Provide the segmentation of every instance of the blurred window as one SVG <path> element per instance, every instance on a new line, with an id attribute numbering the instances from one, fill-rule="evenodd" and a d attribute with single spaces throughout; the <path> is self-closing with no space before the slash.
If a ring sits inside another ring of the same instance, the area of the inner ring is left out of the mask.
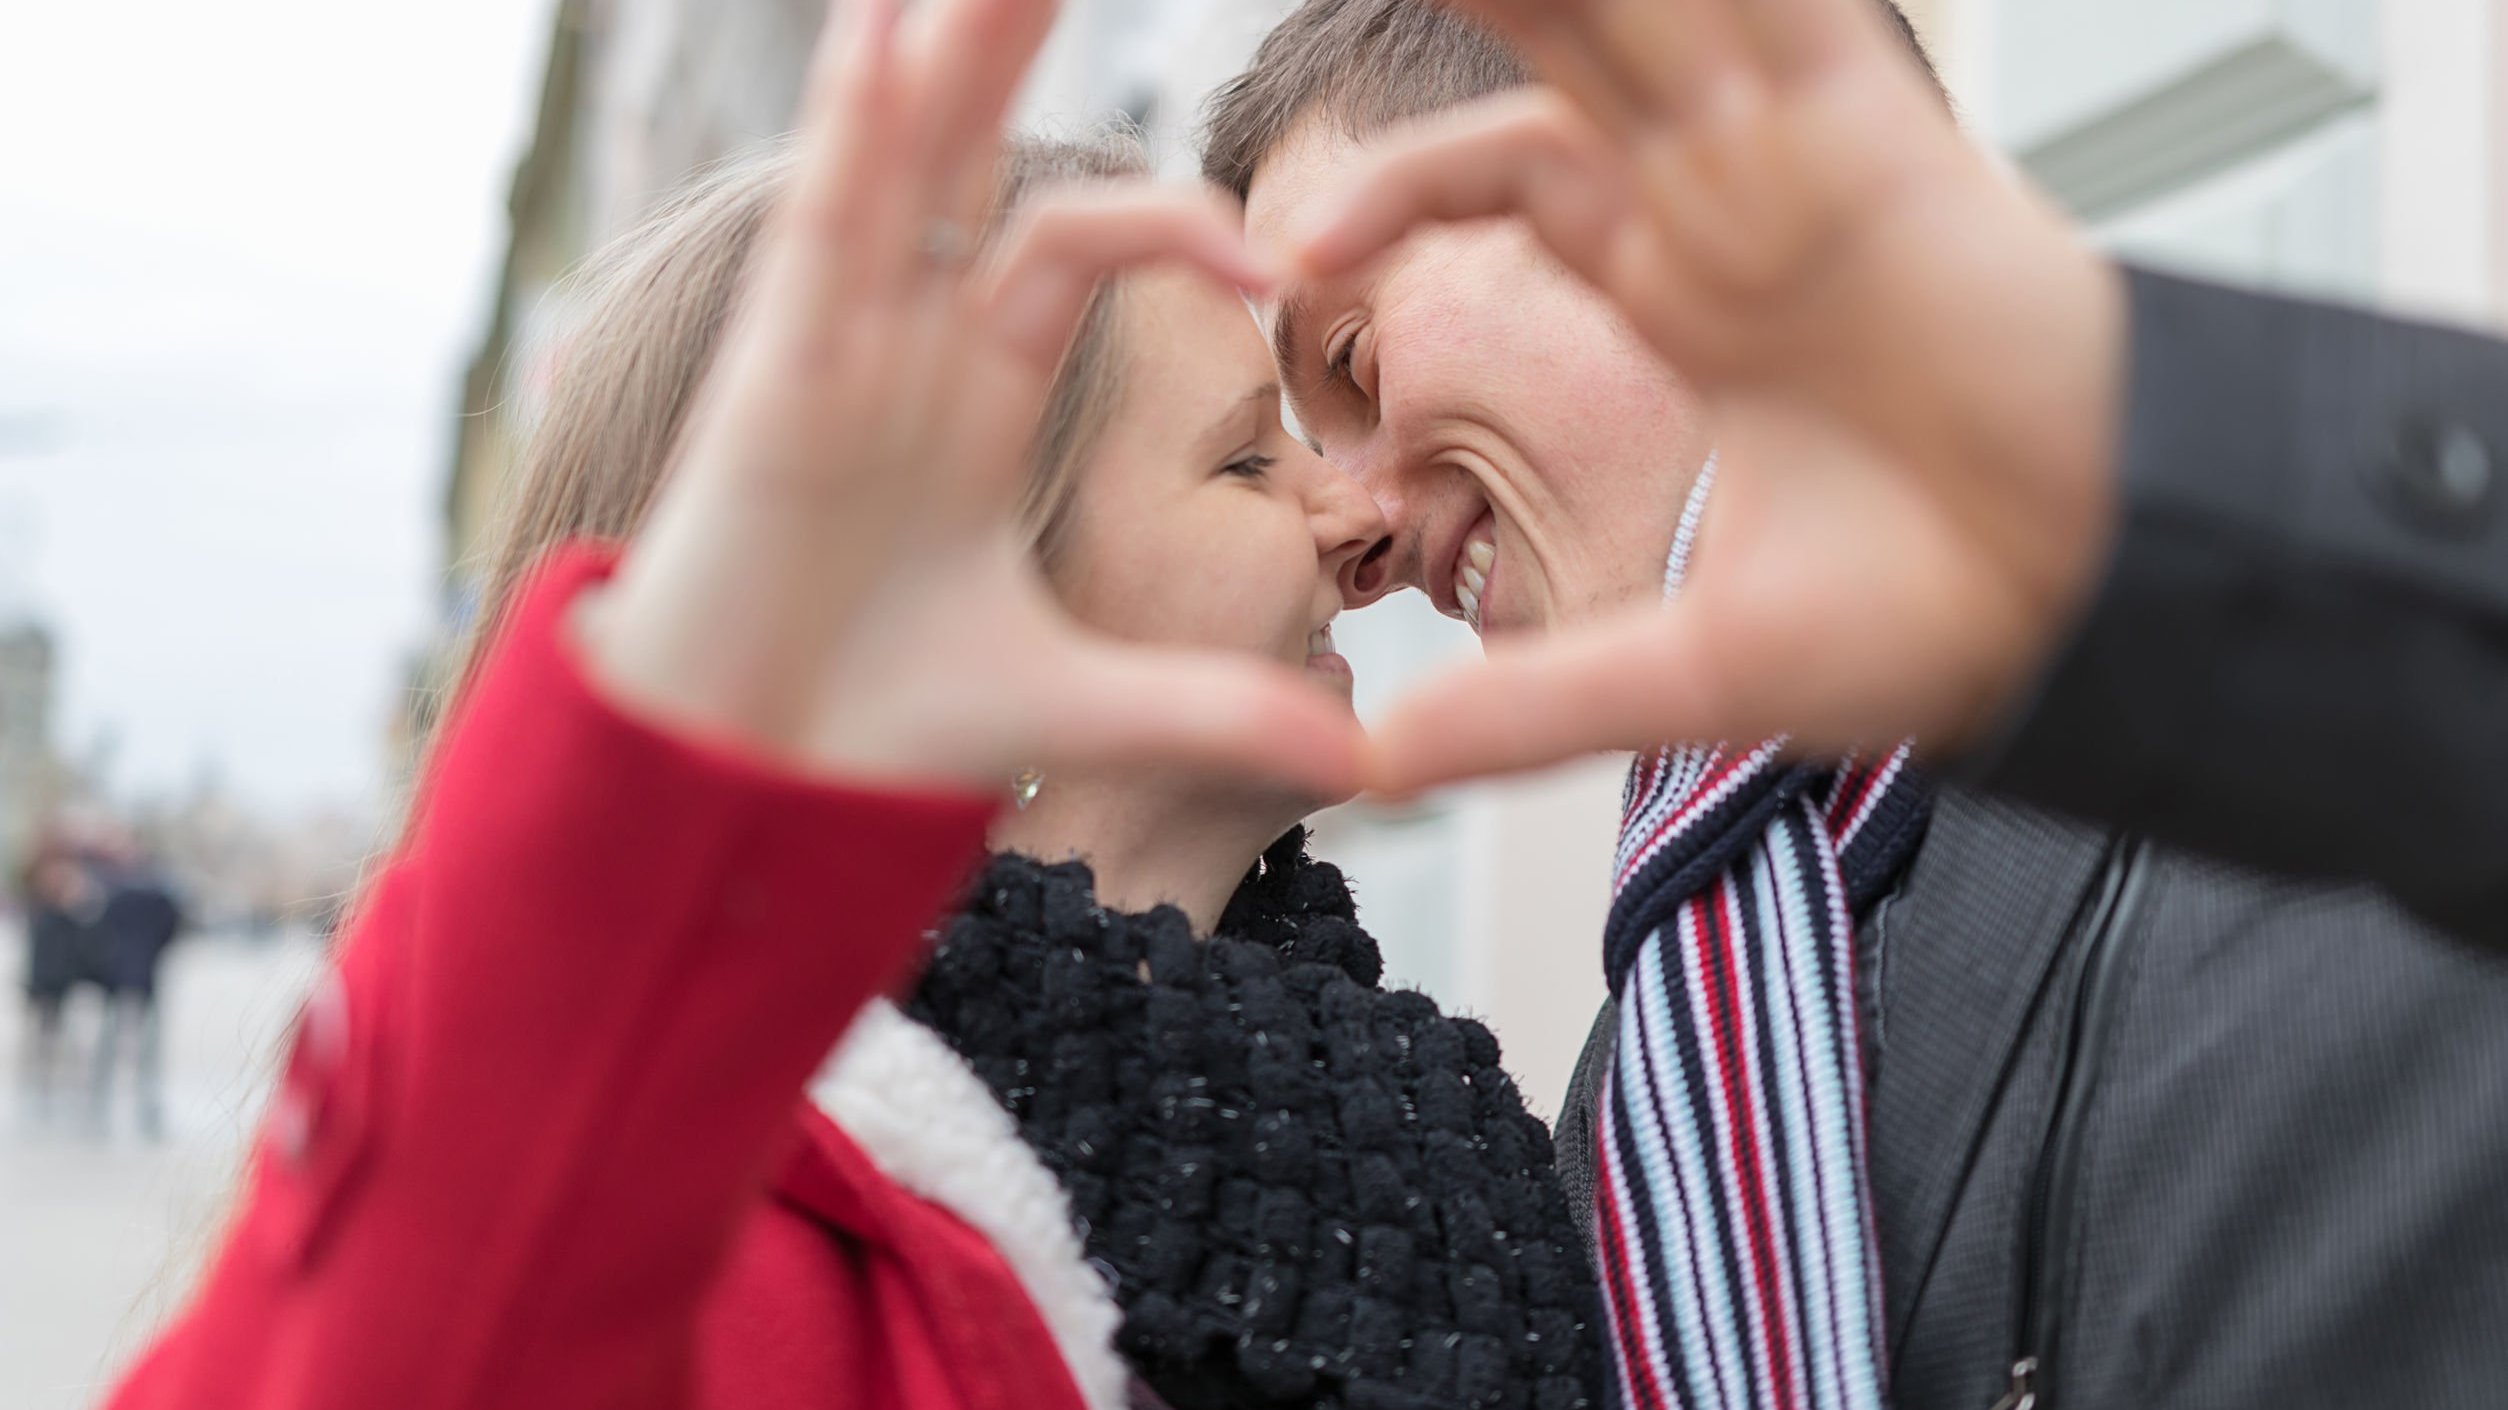
<path id="1" fill-rule="evenodd" d="M 2120 250 L 2157 264 L 2327 295 L 2369 297 L 2378 293 L 2380 265 L 2380 11 L 2376 0 L 1995 0 L 1990 21 L 1988 135 Z"/>

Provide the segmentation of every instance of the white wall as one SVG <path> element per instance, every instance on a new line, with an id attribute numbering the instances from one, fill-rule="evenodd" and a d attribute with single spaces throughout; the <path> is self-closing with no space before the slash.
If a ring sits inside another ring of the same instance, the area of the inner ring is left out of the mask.
<path id="1" fill-rule="evenodd" d="M 2381 99 L 2380 290 L 2385 304 L 2399 309 L 2489 320 L 2496 306 L 2493 266 L 2496 164 L 2493 84 L 2497 73 L 2499 6 L 2492 0 L 2389 0 L 2382 8 L 2386 79 Z"/>

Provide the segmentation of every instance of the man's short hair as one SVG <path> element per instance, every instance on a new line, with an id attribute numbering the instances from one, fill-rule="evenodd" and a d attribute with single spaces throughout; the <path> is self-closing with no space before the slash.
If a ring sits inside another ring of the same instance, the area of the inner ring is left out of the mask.
<path id="1" fill-rule="evenodd" d="M 1203 171 L 1206 178 L 1244 198 L 1259 168 L 1310 114 L 1323 114 L 1353 137 L 1365 137 L 1389 126 L 1533 83 L 1534 75 L 1522 58 L 1498 37 L 1435 0 L 1305 0 L 1264 39 L 1247 69 L 1215 91 L 1205 111 Z M 1884 11 L 1939 93 L 1941 80 L 1912 24 L 1892 0 L 1871 0 Z"/>

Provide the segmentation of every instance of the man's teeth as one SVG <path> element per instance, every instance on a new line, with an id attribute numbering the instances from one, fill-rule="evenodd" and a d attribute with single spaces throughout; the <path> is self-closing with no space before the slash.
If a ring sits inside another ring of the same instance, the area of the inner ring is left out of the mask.
<path id="1" fill-rule="evenodd" d="M 1310 633 L 1308 644 L 1308 655 L 1319 656 L 1333 654 L 1335 650 L 1332 638 L 1330 625 L 1328 624 Z"/>
<path id="2" fill-rule="evenodd" d="M 1494 548 L 1489 542 L 1479 541 L 1468 545 L 1458 571 L 1456 588 L 1458 597 L 1467 619 L 1476 627 L 1479 623 L 1482 599 L 1487 590 L 1487 575 L 1494 562 Z"/>

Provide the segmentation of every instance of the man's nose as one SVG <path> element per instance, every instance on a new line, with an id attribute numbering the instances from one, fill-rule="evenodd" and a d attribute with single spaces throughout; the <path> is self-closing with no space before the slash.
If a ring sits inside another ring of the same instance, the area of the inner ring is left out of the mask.
<path id="1" fill-rule="evenodd" d="M 1346 610 L 1368 605 L 1417 583 L 1417 517 L 1414 497 L 1406 492 L 1405 478 L 1395 472 L 1394 448 L 1383 435 L 1372 434 L 1358 441 L 1327 442 L 1322 448 L 1325 463 L 1347 493 L 1364 498 L 1371 511 L 1371 540 L 1365 551 L 1343 565 L 1340 578 Z"/>
<path id="2" fill-rule="evenodd" d="M 1338 583 L 1346 610 L 1368 605 L 1398 587 L 1387 568 L 1393 543 L 1377 501 L 1355 480 L 1317 456 L 1308 462 L 1307 503 L 1319 555 Z"/>
<path id="3" fill-rule="evenodd" d="M 1394 541 L 1388 536 L 1381 536 L 1368 545 L 1363 552 L 1352 555 L 1343 565 L 1338 575 L 1345 610 L 1355 610 L 1368 606 L 1399 589 L 1402 585 L 1391 571 L 1389 561 Z"/>
<path id="4" fill-rule="evenodd" d="M 1327 501 L 1326 516 L 1330 521 L 1325 552 L 1341 559 L 1336 571 L 1346 611 L 1364 607 L 1400 589 L 1404 585 L 1395 571 L 1397 540 L 1390 513 L 1364 480 L 1326 459 L 1316 467 L 1324 478 L 1319 490 Z"/>

